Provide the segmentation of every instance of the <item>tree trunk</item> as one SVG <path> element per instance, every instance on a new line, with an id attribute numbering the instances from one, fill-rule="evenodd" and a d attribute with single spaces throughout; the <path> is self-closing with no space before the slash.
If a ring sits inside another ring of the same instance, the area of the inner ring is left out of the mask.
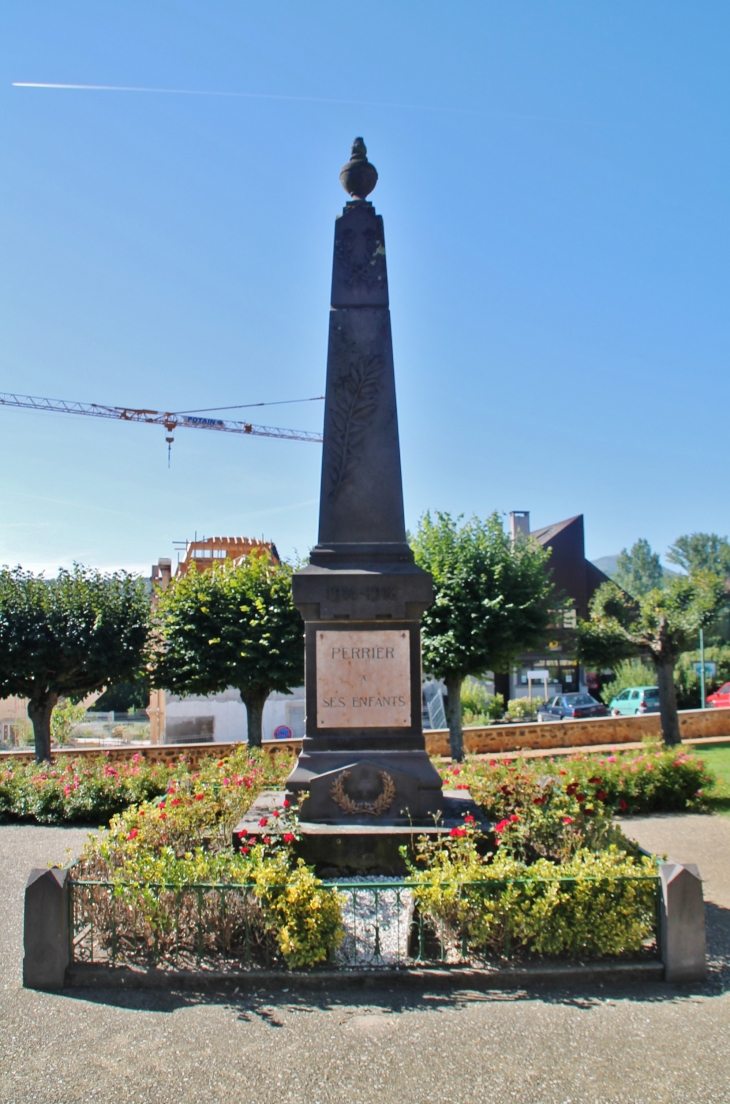
<path id="1" fill-rule="evenodd" d="M 262 743 L 262 718 L 264 705 L 268 696 L 269 691 L 245 693 L 241 690 L 241 697 L 246 707 L 247 713 L 247 721 L 248 743 L 249 747 L 261 748 Z"/>
<path id="2" fill-rule="evenodd" d="M 47 690 L 37 697 L 29 700 L 27 708 L 28 715 L 33 725 L 35 746 L 35 758 L 38 763 L 51 761 L 51 716 L 58 699 L 58 695 L 55 691 Z"/>
<path id="3" fill-rule="evenodd" d="M 655 663 L 659 693 L 659 699 L 662 735 L 663 741 L 666 745 L 679 745 L 681 741 L 674 680 L 673 675 L 675 662 L 672 657 Z"/>
<path id="4" fill-rule="evenodd" d="M 447 691 L 446 713 L 449 730 L 450 749 L 452 760 L 460 763 L 464 757 L 464 751 L 461 704 L 461 691 L 463 680 L 462 676 L 450 676 L 444 679 Z"/>

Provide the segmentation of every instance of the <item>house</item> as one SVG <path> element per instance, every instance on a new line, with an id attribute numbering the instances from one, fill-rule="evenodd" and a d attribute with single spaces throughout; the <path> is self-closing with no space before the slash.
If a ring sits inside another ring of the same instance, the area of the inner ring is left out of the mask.
<path id="1" fill-rule="evenodd" d="M 588 618 L 590 600 L 600 585 L 609 580 L 607 576 L 585 557 L 584 518 L 581 514 L 530 532 L 530 517 L 528 511 L 512 511 L 510 515 L 510 531 L 513 541 L 530 537 L 551 551 L 548 565 L 557 593 L 569 599 L 568 605 L 561 611 L 542 648 L 521 655 L 511 673 L 495 676 L 495 692 L 505 694 L 505 699 L 528 696 L 531 686 L 533 695 L 545 696 L 545 680 L 534 676 L 546 672 L 548 695 L 581 690 L 590 692 L 598 689 L 596 673 L 586 671 L 575 659 L 576 642 L 574 633 L 579 620 Z"/>
<path id="2" fill-rule="evenodd" d="M 150 743 L 234 742 L 247 740 L 247 713 L 238 690 L 230 688 L 219 694 L 179 696 L 163 690 L 152 690 L 147 711 L 150 720 Z M 281 562 L 276 546 L 270 542 L 241 536 L 235 537 L 213 537 L 185 542 L 184 555 L 178 562 L 174 578 L 185 576 L 193 563 L 198 571 L 204 571 L 225 560 L 237 563 L 255 551 L 265 552 L 275 562 Z M 271 693 L 265 704 L 262 723 L 264 740 L 290 737 L 301 738 L 304 733 L 304 687 L 294 688 L 291 694 Z M 173 577 L 171 559 L 161 559 L 152 568 L 152 605 L 156 605 L 160 591 L 166 589 Z"/>

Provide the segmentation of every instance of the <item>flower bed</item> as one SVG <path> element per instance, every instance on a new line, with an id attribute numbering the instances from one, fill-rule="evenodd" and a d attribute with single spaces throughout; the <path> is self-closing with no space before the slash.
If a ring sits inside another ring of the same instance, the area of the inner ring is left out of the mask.
<path id="1" fill-rule="evenodd" d="M 198 772 L 193 770 L 183 754 L 174 765 L 150 763 L 137 753 L 129 762 L 111 762 L 109 756 L 66 758 L 50 764 L 7 759 L 0 763 L 0 820 L 34 821 L 43 824 L 107 824 L 114 815 L 165 794 L 171 784 L 187 785 L 192 779 L 203 778 L 206 786 L 217 792 L 228 785 L 228 775 L 235 774 L 246 791 L 254 796 L 268 786 L 280 786 L 291 767 L 291 756 L 271 757 L 243 746 L 227 760 L 206 759 Z"/>
<path id="2" fill-rule="evenodd" d="M 680 749 L 667 749 L 650 744 L 644 752 L 625 752 L 601 756 L 581 754 L 567 757 L 472 760 L 457 766 L 440 768 L 445 786 L 468 788 L 477 802 L 493 820 L 502 821 L 519 812 L 534 821 L 546 816 L 559 817 L 572 833 L 580 831 L 589 839 L 596 836 L 596 824 L 601 825 L 606 816 L 678 811 L 702 811 L 705 807 L 705 795 L 715 780 L 701 757 Z"/>
<path id="3" fill-rule="evenodd" d="M 200 965 L 310 967 L 328 963 L 350 966 L 422 962 L 478 962 L 528 954 L 585 958 L 606 955 L 637 954 L 650 944 L 655 926 L 656 865 L 643 857 L 613 824 L 607 807 L 571 816 L 567 810 L 586 804 L 566 783 L 517 777 L 519 766 L 506 767 L 512 810 L 495 829 L 494 841 L 480 834 L 472 817 L 437 842 L 420 839 L 407 879 L 325 884 L 296 855 L 298 827 L 295 811 L 286 806 L 261 819 L 266 833 L 254 843 L 244 834 L 237 851 L 230 846 L 231 831 L 258 792 L 275 781 L 270 772 L 287 770 L 242 749 L 225 761 L 170 775 L 165 793 L 114 815 L 108 832 L 90 839 L 71 875 L 75 959 L 173 967 Z"/>

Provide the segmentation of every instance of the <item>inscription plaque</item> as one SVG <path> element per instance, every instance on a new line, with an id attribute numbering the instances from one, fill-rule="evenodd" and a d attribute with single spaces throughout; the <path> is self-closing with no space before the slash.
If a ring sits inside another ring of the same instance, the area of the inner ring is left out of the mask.
<path id="1" fill-rule="evenodd" d="M 317 728 L 356 727 L 411 727 L 410 633 L 402 630 L 386 630 L 354 631 L 316 631 L 317 706 Z"/>

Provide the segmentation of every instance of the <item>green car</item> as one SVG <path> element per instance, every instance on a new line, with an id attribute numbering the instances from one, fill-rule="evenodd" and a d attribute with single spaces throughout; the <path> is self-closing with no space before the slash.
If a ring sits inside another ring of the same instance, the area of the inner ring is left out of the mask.
<path id="1" fill-rule="evenodd" d="M 627 688 L 610 701 L 609 709 L 612 716 L 618 716 L 650 713 L 659 711 L 659 694 L 658 687 L 654 686 Z"/>

